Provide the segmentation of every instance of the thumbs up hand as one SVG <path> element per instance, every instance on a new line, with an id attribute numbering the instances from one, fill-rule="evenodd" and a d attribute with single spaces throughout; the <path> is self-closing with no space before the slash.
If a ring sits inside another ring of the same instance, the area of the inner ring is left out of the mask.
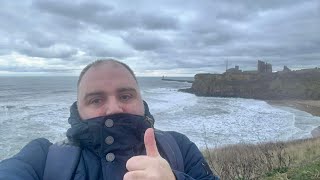
<path id="1" fill-rule="evenodd" d="M 157 148 L 155 138 L 154 131 L 152 128 L 148 128 L 145 133 L 144 137 L 144 141 L 147 155 L 135 156 L 129 159 L 126 164 L 126 167 L 128 171 L 124 176 L 123 180 L 174 180 L 176 179 L 168 162 L 163 158 L 160 155 Z"/>

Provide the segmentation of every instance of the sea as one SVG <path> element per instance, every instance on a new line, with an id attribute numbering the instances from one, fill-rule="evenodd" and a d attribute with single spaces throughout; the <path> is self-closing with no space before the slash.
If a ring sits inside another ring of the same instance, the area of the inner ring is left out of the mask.
<path id="1" fill-rule="evenodd" d="M 305 112 L 287 107 L 276 106 L 272 106 L 264 101 L 251 99 L 233 98 L 203 97 L 198 97 L 190 93 L 179 92 L 178 89 L 191 87 L 192 83 L 182 82 L 164 81 L 159 77 L 138 77 L 138 81 L 140 86 L 143 99 L 148 102 L 151 112 L 155 118 L 155 128 L 166 131 L 176 131 L 184 134 L 200 148 L 210 147 L 214 148 L 237 143 L 256 143 L 272 141 L 283 141 L 311 137 L 311 131 L 315 128 L 320 125 L 320 118 Z M 45 76 L 43 77 L 32 76 L 28 77 L 0 77 L 0 160 L 10 157 L 18 152 L 25 145 L 29 142 L 34 139 L 43 137 L 48 139 L 52 142 L 56 142 L 64 140 L 66 131 L 70 126 L 67 121 L 71 104 L 76 101 L 77 77 L 60 77 Z M 193 80 L 192 77 L 176 77 L 173 79 L 188 80 Z"/>

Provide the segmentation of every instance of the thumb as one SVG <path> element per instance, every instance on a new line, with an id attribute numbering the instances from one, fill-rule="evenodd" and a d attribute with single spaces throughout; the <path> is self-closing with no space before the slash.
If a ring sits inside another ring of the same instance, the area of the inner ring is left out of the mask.
<path id="1" fill-rule="evenodd" d="M 156 157 L 160 155 L 158 151 L 155 139 L 154 130 L 153 128 L 149 128 L 145 131 L 144 140 L 146 151 L 147 156 L 154 157 Z"/>

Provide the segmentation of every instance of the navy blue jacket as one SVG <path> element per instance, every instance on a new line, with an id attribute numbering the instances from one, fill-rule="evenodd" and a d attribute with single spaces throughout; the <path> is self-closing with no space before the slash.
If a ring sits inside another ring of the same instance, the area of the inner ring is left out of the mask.
<path id="1" fill-rule="evenodd" d="M 71 126 L 67 133 L 68 139 L 78 144 L 82 149 L 79 162 L 74 173 L 72 179 L 79 180 L 105 180 L 110 179 L 114 180 L 123 179 L 123 176 L 127 171 L 125 166 L 128 159 L 137 155 L 144 155 L 145 153 L 143 138 L 145 130 L 151 126 L 150 122 L 143 121 L 142 116 L 138 116 L 125 114 L 115 115 L 104 117 L 100 117 L 85 121 L 80 120 L 75 103 L 71 109 L 71 115 L 69 119 Z M 42 180 L 43 178 L 49 148 L 52 143 L 45 139 L 36 139 L 27 144 L 18 154 L 13 157 L 3 161 L 0 164 L 0 180 L 4 179 L 9 180 Z M 198 148 L 185 136 L 179 133 L 170 131 L 164 133 L 169 133 L 176 141 L 181 151 L 184 163 L 184 173 L 174 169 L 173 170 L 177 180 L 188 179 L 198 179 L 204 180 L 219 179 L 213 175 L 202 155 Z M 112 123 L 112 127 L 106 127 L 106 120 L 117 119 Z M 106 137 L 113 137 L 111 142 L 106 143 Z M 112 153 L 115 157 L 107 159 L 106 155 Z M 160 148 L 159 150 L 161 155 L 166 159 Z"/>

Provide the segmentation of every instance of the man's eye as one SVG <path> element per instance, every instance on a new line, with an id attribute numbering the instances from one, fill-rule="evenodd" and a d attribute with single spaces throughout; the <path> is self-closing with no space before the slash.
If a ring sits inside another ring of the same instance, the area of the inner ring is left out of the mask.
<path id="1" fill-rule="evenodd" d="M 124 94 L 126 95 L 121 95 L 120 98 L 121 101 L 127 101 L 131 99 L 132 97 L 132 95 L 128 94 Z"/>
<path id="2" fill-rule="evenodd" d="M 100 104 L 102 101 L 102 99 L 92 99 L 94 100 L 90 101 L 90 104 Z"/>

